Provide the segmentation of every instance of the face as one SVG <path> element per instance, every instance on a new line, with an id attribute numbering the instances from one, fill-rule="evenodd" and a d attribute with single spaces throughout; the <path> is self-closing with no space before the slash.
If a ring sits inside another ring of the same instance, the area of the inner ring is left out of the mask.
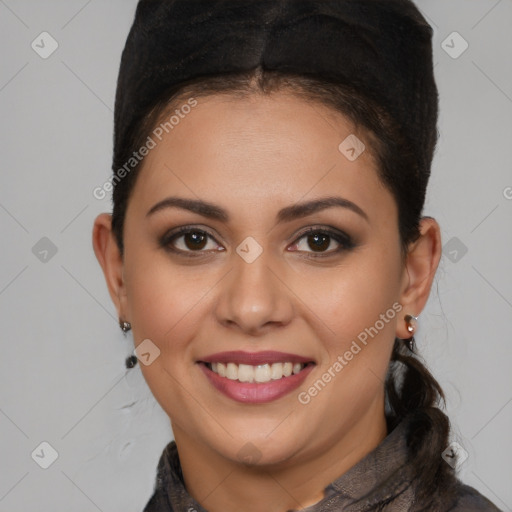
<path id="1" fill-rule="evenodd" d="M 281 92 L 265 97 L 257 95 L 243 98 L 214 95 L 198 99 L 195 107 L 147 154 L 128 204 L 124 232 L 123 282 L 119 305 L 123 317 L 132 323 L 135 346 L 146 340 L 152 354 L 160 353 L 149 365 L 139 364 L 152 393 L 171 419 L 176 438 L 185 436 L 235 462 L 247 451 L 260 465 L 306 460 L 336 443 L 366 419 L 384 416 L 383 384 L 402 306 L 399 302 L 403 281 L 396 202 L 379 180 L 369 139 L 340 114 L 324 106 Z M 366 149 L 355 161 L 338 147 L 352 133 L 366 144 Z"/>

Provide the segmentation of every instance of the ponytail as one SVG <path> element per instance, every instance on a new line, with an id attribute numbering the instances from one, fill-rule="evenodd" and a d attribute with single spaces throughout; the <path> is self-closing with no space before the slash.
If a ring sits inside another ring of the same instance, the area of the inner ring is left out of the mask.
<path id="1" fill-rule="evenodd" d="M 452 467 L 443 460 L 441 455 L 449 443 L 450 423 L 448 418 L 439 407 L 445 404 L 445 396 L 440 385 L 414 351 L 409 349 L 403 341 L 396 337 L 385 386 L 388 427 L 392 429 L 407 416 L 411 417 L 407 437 L 410 461 L 416 469 L 416 477 L 420 483 L 416 491 L 416 497 L 419 502 L 429 503 L 427 510 L 437 510 L 436 506 L 449 500 L 454 490 L 455 473 Z"/>

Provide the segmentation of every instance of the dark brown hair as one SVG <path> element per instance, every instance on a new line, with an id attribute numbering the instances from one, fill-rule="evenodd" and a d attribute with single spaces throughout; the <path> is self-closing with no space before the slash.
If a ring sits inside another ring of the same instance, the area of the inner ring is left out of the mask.
<path id="1" fill-rule="evenodd" d="M 299 75 L 256 69 L 249 73 L 226 74 L 196 79 L 164 93 L 153 105 L 131 138 L 130 145 L 123 154 L 128 154 L 142 146 L 150 133 L 168 113 L 187 97 L 200 98 L 214 93 L 240 97 L 252 94 L 271 94 L 278 91 L 292 93 L 309 101 L 316 101 L 342 114 L 364 135 L 367 148 L 375 160 L 380 180 L 395 198 L 398 209 L 398 223 L 403 261 L 407 255 L 409 245 L 417 239 L 430 171 L 430 165 L 437 140 L 437 129 L 435 122 L 431 128 L 430 146 L 425 149 L 429 157 L 428 167 L 420 163 L 406 136 L 384 108 L 348 85 L 321 80 L 314 76 Z M 418 472 L 416 495 L 419 503 L 428 504 L 425 510 L 438 510 L 442 502 L 445 506 L 453 492 L 454 472 L 440 455 L 448 445 L 449 420 L 439 407 L 445 401 L 442 389 L 418 356 L 397 338 L 394 345 L 385 386 L 386 396 L 386 415 L 389 431 L 407 416 L 414 416 L 408 435 L 409 453 Z M 113 231 L 122 254 L 123 251 L 123 229 L 126 207 L 140 169 L 140 165 L 114 187 Z M 437 119 L 437 96 L 435 100 Z"/>

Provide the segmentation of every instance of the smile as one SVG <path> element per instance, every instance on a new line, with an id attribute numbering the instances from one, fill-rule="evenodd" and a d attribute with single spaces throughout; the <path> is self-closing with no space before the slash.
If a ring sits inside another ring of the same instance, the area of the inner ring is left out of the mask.
<path id="1" fill-rule="evenodd" d="M 289 393 L 301 385 L 316 363 L 310 359 L 296 355 L 270 351 L 253 353 L 237 351 L 220 353 L 206 357 L 198 362 L 203 373 L 216 390 L 236 401 L 246 403 L 266 403 L 277 399 Z"/>

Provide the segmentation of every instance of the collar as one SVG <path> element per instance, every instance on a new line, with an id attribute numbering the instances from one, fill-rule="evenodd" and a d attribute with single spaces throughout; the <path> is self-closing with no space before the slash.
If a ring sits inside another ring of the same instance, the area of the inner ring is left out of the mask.
<path id="1" fill-rule="evenodd" d="M 349 512 L 361 512 L 374 509 L 377 504 L 393 502 L 395 511 L 407 510 L 413 500 L 413 496 L 411 483 L 414 478 L 413 467 L 408 463 L 407 436 L 408 423 L 407 418 L 397 425 L 382 441 L 379 445 L 340 477 L 327 486 L 322 500 L 302 511 L 305 512 L 331 512 L 342 510 Z M 160 512 L 185 511 L 208 512 L 190 496 L 185 487 L 175 440 L 171 441 L 165 448 L 159 461 L 154 494 L 143 512 Z"/>

